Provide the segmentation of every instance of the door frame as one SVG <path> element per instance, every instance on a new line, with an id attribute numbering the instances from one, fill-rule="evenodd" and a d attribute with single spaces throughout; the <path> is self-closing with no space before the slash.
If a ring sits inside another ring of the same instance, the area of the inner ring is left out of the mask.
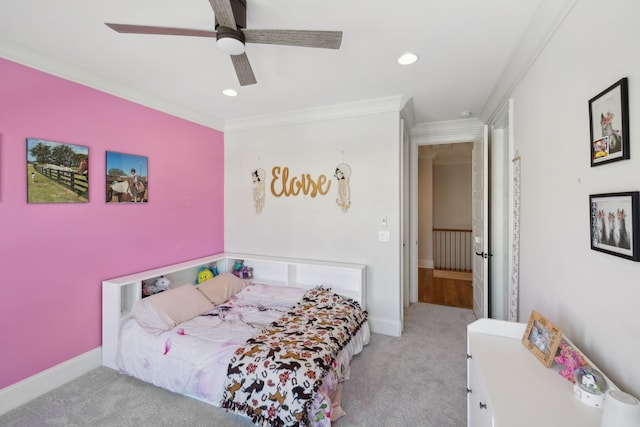
<path id="1" fill-rule="evenodd" d="M 432 145 L 472 142 L 484 124 L 477 118 L 439 122 L 435 122 L 416 125 L 412 131 L 410 140 L 411 148 L 410 152 L 411 158 L 410 162 L 414 167 L 411 174 L 410 194 L 411 223 L 415 225 L 410 228 L 410 236 L 409 240 L 411 276 L 409 294 L 411 303 L 418 302 L 418 233 L 417 229 L 418 215 L 418 147 L 422 145 Z"/>

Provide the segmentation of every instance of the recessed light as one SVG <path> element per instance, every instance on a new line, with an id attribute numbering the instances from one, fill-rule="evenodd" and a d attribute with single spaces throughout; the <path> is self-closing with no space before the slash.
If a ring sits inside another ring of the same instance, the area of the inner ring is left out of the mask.
<path id="1" fill-rule="evenodd" d="M 232 89 L 226 89 L 222 91 L 223 94 L 229 97 L 234 97 L 238 95 L 238 93 L 236 90 Z"/>
<path id="2" fill-rule="evenodd" d="M 409 65 L 415 63 L 419 57 L 415 54 L 411 53 L 406 53 L 404 54 L 398 58 L 397 62 L 402 65 Z"/>

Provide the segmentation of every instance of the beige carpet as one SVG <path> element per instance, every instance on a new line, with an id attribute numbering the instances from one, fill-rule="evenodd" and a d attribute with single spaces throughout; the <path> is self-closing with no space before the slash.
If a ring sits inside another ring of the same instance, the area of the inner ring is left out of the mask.
<path id="1" fill-rule="evenodd" d="M 418 303 L 405 310 L 405 330 L 401 338 L 373 334 L 369 345 L 352 360 L 352 378 L 343 385 L 343 406 L 348 414 L 334 424 L 338 427 L 363 426 L 405 427 L 410 426 L 439 427 L 461 427 L 466 425 L 466 325 L 476 319 L 471 310 Z M 171 393 L 106 368 L 101 367 L 0 417 L 0 426 L 25 427 L 56 426 L 202 426 L 230 427 L 252 425 L 247 419 L 196 400 Z"/>

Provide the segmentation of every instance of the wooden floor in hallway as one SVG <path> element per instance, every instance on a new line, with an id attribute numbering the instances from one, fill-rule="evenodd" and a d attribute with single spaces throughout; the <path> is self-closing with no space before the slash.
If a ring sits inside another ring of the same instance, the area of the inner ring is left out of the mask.
<path id="1" fill-rule="evenodd" d="M 422 302 L 464 308 L 473 308 L 473 303 L 472 276 L 470 272 L 460 272 L 441 270 L 436 270 L 428 268 L 419 268 L 419 277 L 418 301 Z"/>

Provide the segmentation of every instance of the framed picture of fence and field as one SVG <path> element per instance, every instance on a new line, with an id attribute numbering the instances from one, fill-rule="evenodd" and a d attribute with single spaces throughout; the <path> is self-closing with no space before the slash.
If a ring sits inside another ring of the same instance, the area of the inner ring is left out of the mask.
<path id="1" fill-rule="evenodd" d="M 89 176 L 88 172 L 89 158 L 89 148 L 85 146 L 44 140 L 33 138 L 27 138 L 27 203 L 89 203 Z"/>

